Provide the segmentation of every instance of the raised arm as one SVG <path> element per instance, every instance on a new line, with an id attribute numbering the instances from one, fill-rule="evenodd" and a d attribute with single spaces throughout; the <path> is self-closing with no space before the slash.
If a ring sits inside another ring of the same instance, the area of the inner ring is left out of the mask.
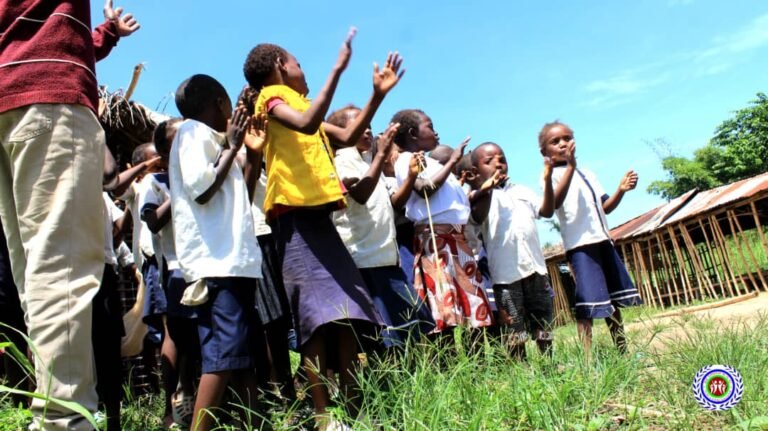
<path id="1" fill-rule="evenodd" d="M 336 63 L 333 68 L 325 84 L 314 98 L 310 107 L 307 111 L 303 112 L 297 111 L 286 104 L 279 104 L 272 108 L 269 114 L 276 120 L 288 128 L 304 134 L 314 134 L 319 128 L 329 108 L 340 77 L 347 66 L 351 55 L 351 43 L 356 33 L 356 29 L 353 26 L 350 30 L 343 44 Z"/>
<path id="2" fill-rule="evenodd" d="M 553 161 L 548 157 L 544 157 L 544 164 L 543 176 L 544 184 L 544 196 L 539 212 L 540 217 L 550 218 L 554 214 L 555 206 L 554 189 L 553 191 L 552 181 Z"/>
<path id="3" fill-rule="evenodd" d="M 151 232 L 155 234 L 159 233 L 162 229 L 171 219 L 171 202 L 169 198 L 160 205 L 154 208 L 151 206 L 147 205 L 142 209 L 141 216 L 141 220 L 145 222 Z"/>
<path id="4" fill-rule="evenodd" d="M 629 170 L 622 179 L 615 193 L 603 202 L 603 208 L 605 213 L 608 214 L 612 212 L 618 205 L 626 192 L 632 190 L 637 186 L 638 176 L 633 170 Z"/>
<path id="5" fill-rule="evenodd" d="M 567 164 L 566 169 L 557 186 L 554 191 L 554 208 L 559 209 L 562 205 L 566 197 L 576 168 L 575 147 L 575 142 L 570 142 L 567 146 L 564 153 L 564 157 Z"/>
<path id="6" fill-rule="evenodd" d="M 120 37 L 126 37 L 130 35 L 140 28 L 140 24 L 136 20 L 130 12 L 122 17 L 123 7 L 113 8 L 113 0 L 106 0 L 105 5 L 103 10 L 106 21 L 94 29 L 92 35 L 94 46 L 94 54 L 97 61 L 105 58 L 116 44 Z"/>
<path id="7" fill-rule="evenodd" d="M 418 177 L 414 185 L 414 189 L 420 197 L 424 197 L 425 193 L 427 197 L 428 197 L 435 193 L 444 183 L 452 172 L 455 166 L 463 155 L 465 149 L 471 138 L 467 137 L 453 152 L 447 163 L 436 173 L 429 179 L 427 180 Z"/>
<path id="8" fill-rule="evenodd" d="M 508 178 L 506 174 L 502 174 L 500 170 L 494 172 L 492 177 L 487 179 L 477 190 L 472 190 L 467 197 L 470 203 L 472 219 L 478 224 L 484 222 L 490 209 L 491 197 L 494 189 L 505 182 Z"/>
<path id="9" fill-rule="evenodd" d="M 384 162 L 389 155 L 392 148 L 393 138 L 399 126 L 399 124 L 390 124 L 386 130 L 380 137 L 377 142 L 377 152 L 373 158 L 369 168 L 363 177 L 351 183 L 344 182 L 349 194 L 357 203 L 365 204 L 372 194 L 379 182 Z"/>
<path id="10" fill-rule="evenodd" d="M 411 159 L 409 162 L 409 169 L 407 177 L 403 183 L 389 198 L 394 209 L 401 209 L 404 207 L 412 192 L 417 178 L 422 166 L 425 165 L 424 155 L 423 152 L 412 153 Z"/>
<path id="11" fill-rule="evenodd" d="M 212 185 L 194 200 L 199 204 L 206 204 L 220 188 L 224 181 L 237 155 L 239 149 L 243 142 L 245 134 L 250 125 L 250 116 L 245 107 L 239 105 L 234 112 L 230 123 L 227 128 L 227 138 L 228 146 L 222 150 L 215 164 L 215 179 Z"/>
<path id="12" fill-rule="evenodd" d="M 389 92 L 399 81 L 405 72 L 405 70 L 400 70 L 403 60 L 398 53 L 389 53 L 386 60 L 384 68 L 380 70 L 378 64 L 374 62 L 373 83 L 373 94 L 361 111 L 352 121 L 347 127 L 343 128 L 326 123 L 324 123 L 324 129 L 328 135 L 342 147 L 346 147 L 354 145 L 366 130 L 381 103 Z"/>
<path id="13" fill-rule="evenodd" d="M 252 117 L 252 123 L 244 139 L 244 144 L 246 147 L 246 154 L 243 169 L 244 177 L 249 195 L 249 201 L 253 201 L 255 191 L 261 172 L 263 156 L 263 147 L 267 139 L 268 121 L 266 115 L 262 114 Z M 246 108 L 248 113 L 253 111 Z"/>

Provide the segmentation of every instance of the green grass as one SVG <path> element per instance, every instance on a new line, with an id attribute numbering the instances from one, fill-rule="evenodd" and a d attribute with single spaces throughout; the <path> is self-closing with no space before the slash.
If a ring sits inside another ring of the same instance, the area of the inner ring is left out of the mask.
<path id="1" fill-rule="evenodd" d="M 462 344 L 455 350 L 440 349 L 434 346 L 412 346 L 405 359 L 374 361 L 359 374 L 364 415 L 357 420 L 347 417 L 340 408 L 333 413 L 356 430 L 386 431 L 393 430 L 605 430 L 768 429 L 768 317 L 750 326 L 739 324 L 722 328 L 715 322 L 692 319 L 685 322 L 683 336 L 659 352 L 641 344 L 646 337 L 630 333 L 630 354 L 622 356 L 615 352 L 603 325 L 595 325 L 595 350 L 590 361 L 585 360 L 570 325 L 556 331 L 555 354 L 553 360 L 540 356 L 531 342 L 528 347 L 529 361 L 524 363 L 513 362 L 495 340 L 485 340 L 478 352 L 472 353 Z M 741 371 L 746 384 L 742 402 L 730 412 L 711 413 L 699 407 L 690 393 L 693 375 L 704 365 L 727 364 Z M 157 395 L 129 400 L 124 406 L 123 416 L 124 430 L 161 430 L 162 401 Z M 302 426 L 296 405 L 287 413 L 277 408 L 269 417 L 275 429 L 295 430 L 310 429 L 306 416 Z M 30 418 L 26 410 L 11 407 L 5 398 L 0 413 L 0 431 L 21 429 Z M 235 425 L 221 425 L 220 429 L 245 429 Z M 660 417 L 648 416 L 647 411 L 662 412 Z M 613 405 L 630 405 L 645 410 L 617 407 Z"/>

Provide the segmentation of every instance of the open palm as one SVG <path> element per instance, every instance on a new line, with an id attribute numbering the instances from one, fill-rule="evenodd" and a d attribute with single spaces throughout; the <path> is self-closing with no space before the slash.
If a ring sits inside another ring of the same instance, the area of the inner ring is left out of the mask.
<path id="1" fill-rule="evenodd" d="M 403 59 L 398 53 L 389 53 L 386 60 L 384 67 L 380 69 L 378 64 L 374 63 L 373 83 L 375 92 L 382 95 L 387 94 L 399 81 L 405 72 L 406 69 L 400 70 Z"/>

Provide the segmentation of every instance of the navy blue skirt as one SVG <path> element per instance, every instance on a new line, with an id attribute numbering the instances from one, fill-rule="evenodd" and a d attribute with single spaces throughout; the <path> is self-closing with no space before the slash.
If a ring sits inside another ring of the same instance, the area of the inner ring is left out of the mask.
<path id="1" fill-rule="evenodd" d="M 384 347 L 402 346 L 409 338 L 418 340 L 422 334 L 430 333 L 434 328 L 434 322 L 425 303 L 408 283 L 402 268 L 398 266 L 384 266 L 386 267 L 364 268 L 359 270 L 368 288 L 375 306 L 387 325 L 380 335 L 380 339 Z"/>
<path id="2" fill-rule="evenodd" d="M 291 307 L 298 345 L 304 345 L 318 328 L 332 322 L 351 321 L 354 325 L 367 324 L 381 327 L 387 325 L 376 310 L 360 273 L 338 234 L 330 216 L 331 209 L 294 209 L 277 217 L 272 226 L 281 263 L 284 287 Z"/>
<path id="3" fill-rule="evenodd" d="M 568 251 L 566 255 L 571 265 L 575 280 L 575 318 L 580 319 L 608 318 L 612 315 L 616 307 L 623 307 L 641 305 L 642 300 L 613 244 L 609 241 L 579 247 Z"/>

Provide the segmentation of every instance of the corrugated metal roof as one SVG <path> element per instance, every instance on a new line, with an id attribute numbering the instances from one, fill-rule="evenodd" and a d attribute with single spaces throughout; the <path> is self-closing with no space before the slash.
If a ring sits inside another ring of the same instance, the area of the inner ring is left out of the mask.
<path id="1" fill-rule="evenodd" d="M 611 236 L 617 241 L 650 233 L 661 227 L 682 221 L 726 205 L 739 200 L 748 198 L 768 189 L 768 172 L 760 175 L 705 191 L 692 190 L 679 197 L 674 199 L 669 202 L 632 219 L 625 223 L 611 230 Z"/>

